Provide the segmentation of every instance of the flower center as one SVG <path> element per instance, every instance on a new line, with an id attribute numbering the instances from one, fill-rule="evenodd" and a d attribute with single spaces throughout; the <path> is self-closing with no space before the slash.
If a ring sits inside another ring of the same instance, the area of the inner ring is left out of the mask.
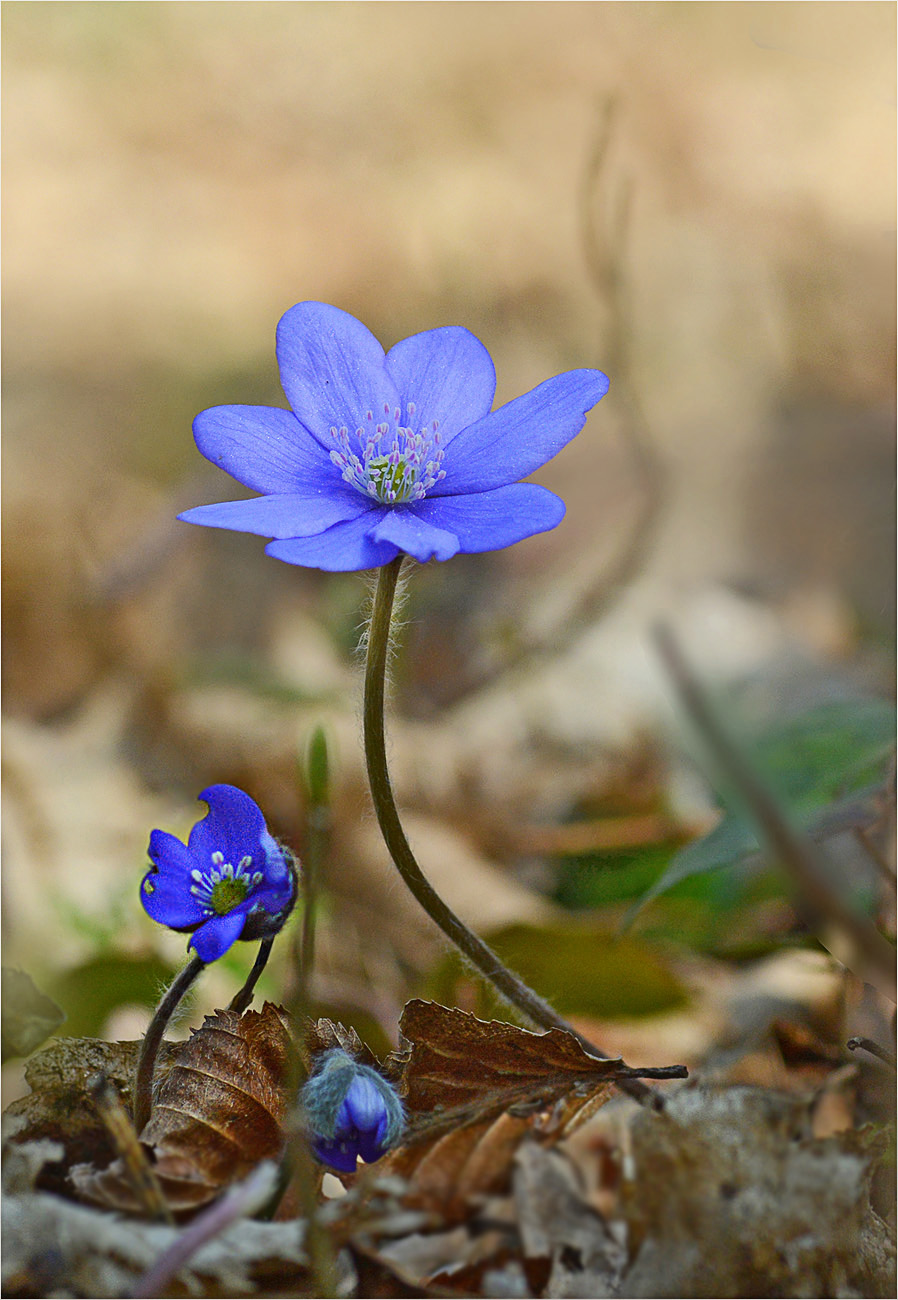
<path id="1" fill-rule="evenodd" d="M 423 499 L 427 493 L 446 473 L 440 468 L 443 455 L 437 421 L 430 428 L 414 429 L 415 403 L 407 403 L 405 424 L 401 423 L 401 409 L 384 406 L 384 419 L 375 425 L 373 412 L 367 412 L 365 424 L 355 430 L 356 450 L 347 427 L 331 427 L 330 433 L 338 448 L 330 452 L 331 460 L 339 469 L 344 480 L 364 494 L 384 504 L 395 505 Z"/>
<path id="2" fill-rule="evenodd" d="M 226 915 L 245 899 L 251 890 L 263 881 L 263 873 L 259 871 L 252 872 L 252 858 L 248 855 L 241 858 L 236 868 L 231 863 L 225 862 L 223 853 L 216 851 L 211 854 L 212 868 L 205 873 L 196 868 L 191 872 L 192 880 L 191 891 L 210 915 Z"/>

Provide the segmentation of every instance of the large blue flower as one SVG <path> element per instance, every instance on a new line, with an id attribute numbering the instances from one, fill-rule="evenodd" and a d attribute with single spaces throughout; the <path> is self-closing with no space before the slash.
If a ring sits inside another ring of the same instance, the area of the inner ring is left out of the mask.
<path id="1" fill-rule="evenodd" d="M 178 517 L 193 523 L 271 536 L 266 553 L 289 563 L 335 571 L 378 568 L 403 551 L 421 561 L 503 548 L 533 534 L 556 527 L 564 515 L 564 503 L 546 488 L 518 481 L 552 458 L 583 426 L 586 414 L 608 390 L 609 379 L 599 370 L 579 369 L 561 374 L 494 411 L 495 371 L 487 349 L 465 328 L 447 327 L 423 332 L 397 343 L 387 354 L 367 328 L 349 314 L 323 303 L 303 302 L 290 309 L 278 323 L 277 352 L 282 384 L 293 411 L 259 406 L 222 406 L 203 411 L 194 422 L 194 436 L 202 454 L 263 496 L 192 508 Z"/>
<path id="2" fill-rule="evenodd" d="M 142 881 L 140 893 L 142 905 L 151 918 L 170 928 L 193 933 L 189 945 L 205 963 L 220 958 L 236 940 L 262 939 L 278 932 L 293 907 L 296 891 L 295 871 L 289 858 L 268 832 L 262 812 L 247 794 L 235 787 L 221 783 L 208 788 L 198 797 L 209 805 L 209 813 L 192 828 L 186 846 L 172 834 L 158 829 L 151 832 L 148 852 L 153 865 Z"/>
<path id="3" fill-rule="evenodd" d="M 397 1141 L 404 1127 L 404 1115 L 401 1101 L 392 1085 L 374 1069 L 359 1063 L 343 1050 L 334 1048 L 317 1061 L 316 1069 L 303 1088 L 301 1099 L 305 1109 L 314 1153 L 320 1161 L 343 1172 L 355 1172 L 359 1157 L 369 1164 L 377 1160 Z"/>

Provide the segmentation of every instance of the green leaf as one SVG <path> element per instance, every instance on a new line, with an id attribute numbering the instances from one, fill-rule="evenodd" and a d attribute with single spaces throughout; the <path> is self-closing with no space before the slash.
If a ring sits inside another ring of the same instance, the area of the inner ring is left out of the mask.
<path id="1" fill-rule="evenodd" d="M 584 854 L 566 855 L 559 860 L 557 881 L 552 897 L 568 910 L 595 909 L 633 901 L 641 896 L 657 879 L 669 862 L 674 847 L 670 844 L 653 844 L 624 849 L 593 851 Z"/>
<path id="2" fill-rule="evenodd" d="M 592 1017 L 598 1019 L 620 1019 L 656 1015 L 684 1005 L 688 999 L 687 991 L 657 948 L 642 938 L 620 936 L 606 926 L 570 920 L 549 925 L 515 924 L 484 936 L 502 960 L 565 1015 Z M 434 995 L 452 1001 L 456 984 L 468 974 L 455 953 L 444 959 L 429 986 Z M 487 1017 L 495 1014 L 500 1005 L 484 988 L 476 1014 Z"/>
<path id="3" fill-rule="evenodd" d="M 2 973 L 3 980 L 2 995 L 2 1060 L 27 1056 L 43 1043 L 66 1018 L 64 1012 L 48 997 L 39 991 L 27 974 L 19 970 L 4 967 Z"/>
<path id="4" fill-rule="evenodd" d="M 663 873 L 636 903 L 627 915 L 624 926 L 629 925 L 635 917 L 649 902 L 690 878 L 736 864 L 749 854 L 759 851 L 758 841 L 750 825 L 736 816 L 726 816 L 710 833 L 686 846 L 674 855 Z"/>
<path id="5" fill-rule="evenodd" d="M 749 746 L 749 759 L 792 819 L 805 830 L 822 835 L 838 826 L 840 810 L 847 812 L 859 795 L 869 795 L 871 781 L 881 780 L 895 739 L 895 712 L 893 707 L 877 699 L 832 702 L 774 723 Z M 737 812 L 731 812 L 708 834 L 674 854 L 665 871 L 629 912 L 624 925 L 629 925 L 642 908 L 677 885 L 699 875 L 737 866 L 748 856 L 760 852 L 760 843 L 751 824 Z"/>
<path id="6" fill-rule="evenodd" d="M 797 716 L 777 721 L 757 737 L 752 759 L 774 793 L 785 801 L 793 815 L 815 813 L 837 798 L 860 788 L 875 780 L 895 744 L 896 712 L 890 704 L 876 699 L 856 699 L 823 704 Z"/>
<path id="7" fill-rule="evenodd" d="M 67 1013 L 66 1036 L 85 1037 L 99 1037 L 109 1015 L 120 1006 L 128 1004 L 156 1005 L 163 989 L 172 979 L 175 970 L 157 957 L 137 957 L 125 954 L 105 953 L 63 973 L 54 983 L 52 992 L 63 1005 Z"/>

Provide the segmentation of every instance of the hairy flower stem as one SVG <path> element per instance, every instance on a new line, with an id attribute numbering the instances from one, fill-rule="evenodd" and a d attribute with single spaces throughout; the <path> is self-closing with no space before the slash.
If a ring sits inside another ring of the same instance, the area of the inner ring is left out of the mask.
<path id="1" fill-rule="evenodd" d="M 253 966 L 245 984 L 230 1002 L 228 1009 L 242 1015 L 251 1004 L 256 984 L 266 965 L 276 936 L 272 935 L 262 941 Z"/>
<path id="2" fill-rule="evenodd" d="M 306 848 L 303 864 L 303 876 L 304 908 L 302 922 L 300 961 L 300 975 L 303 999 L 308 1002 L 315 955 L 315 937 L 321 868 L 326 856 L 330 834 L 330 811 L 328 802 L 312 802 L 308 810 Z"/>
<path id="3" fill-rule="evenodd" d="M 178 975 L 162 999 L 147 1030 L 139 1051 L 134 1087 L 133 1120 L 135 1130 L 139 1136 L 149 1119 L 152 1106 L 152 1089 L 155 1064 L 166 1026 L 179 1003 L 206 964 L 196 954 Z"/>
<path id="4" fill-rule="evenodd" d="M 369 782 L 376 814 L 384 839 L 402 879 L 425 911 L 476 969 L 533 1024 L 547 1031 L 557 1027 L 573 1035 L 586 1051 L 605 1060 L 607 1055 L 584 1037 L 553 1008 L 501 962 L 497 955 L 446 905 L 427 880 L 415 858 L 402 827 L 392 791 L 386 755 L 384 719 L 386 665 L 388 658 L 395 593 L 404 555 L 400 555 L 379 570 L 368 631 L 363 712 L 365 752 Z M 661 1106 L 660 1094 L 636 1079 L 620 1080 L 620 1087 L 639 1101 Z"/>

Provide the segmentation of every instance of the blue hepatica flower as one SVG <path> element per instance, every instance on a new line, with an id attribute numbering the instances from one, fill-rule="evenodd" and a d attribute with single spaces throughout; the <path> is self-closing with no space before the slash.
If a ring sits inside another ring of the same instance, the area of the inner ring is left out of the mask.
<path id="1" fill-rule="evenodd" d="M 506 547 L 530 535 L 554 528 L 564 516 L 564 503 L 544 487 L 518 481 L 547 462 L 581 430 L 587 413 L 608 390 L 609 379 L 599 370 L 578 368 L 550 379 L 491 413 L 496 375 L 487 349 L 466 328 L 448 327 L 426 331 L 399 342 L 387 354 L 367 328 L 350 315 L 326 303 L 302 302 L 285 313 L 277 328 L 277 353 L 282 385 L 293 410 L 256 406 L 219 406 L 200 413 L 193 424 L 195 438 L 202 455 L 263 496 L 192 508 L 178 516 L 184 521 L 271 537 L 266 553 L 289 563 L 339 572 L 383 566 L 403 551 L 421 562 Z"/>
<path id="2" fill-rule="evenodd" d="M 318 1061 L 316 1070 L 303 1088 L 301 1100 L 305 1109 L 314 1152 L 320 1161 L 342 1172 L 355 1172 L 359 1157 L 367 1163 L 375 1162 L 396 1142 L 404 1126 L 402 1104 L 392 1085 L 374 1069 L 358 1063 L 342 1049 L 331 1049 Z"/>
<path id="3" fill-rule="evenodd" d="M 292 861 L 268 832 L 261 810 L 247 794 L 232 785 L 220 784 L 209 787 L 198 797 L 209 805 L 209 813 L 192 828 L 186 846 L 172 834 L 158 829 L 151 832 L 148 852 L 153 865 L 142 881 L 140 893 L 142 905 L 151 918 L 170 928 L 192 933 L 189 945 L 205 963 L 219 959 L 237 940 L 263 939 L 278 932 L 292 909 L 297 889 Z"/>

